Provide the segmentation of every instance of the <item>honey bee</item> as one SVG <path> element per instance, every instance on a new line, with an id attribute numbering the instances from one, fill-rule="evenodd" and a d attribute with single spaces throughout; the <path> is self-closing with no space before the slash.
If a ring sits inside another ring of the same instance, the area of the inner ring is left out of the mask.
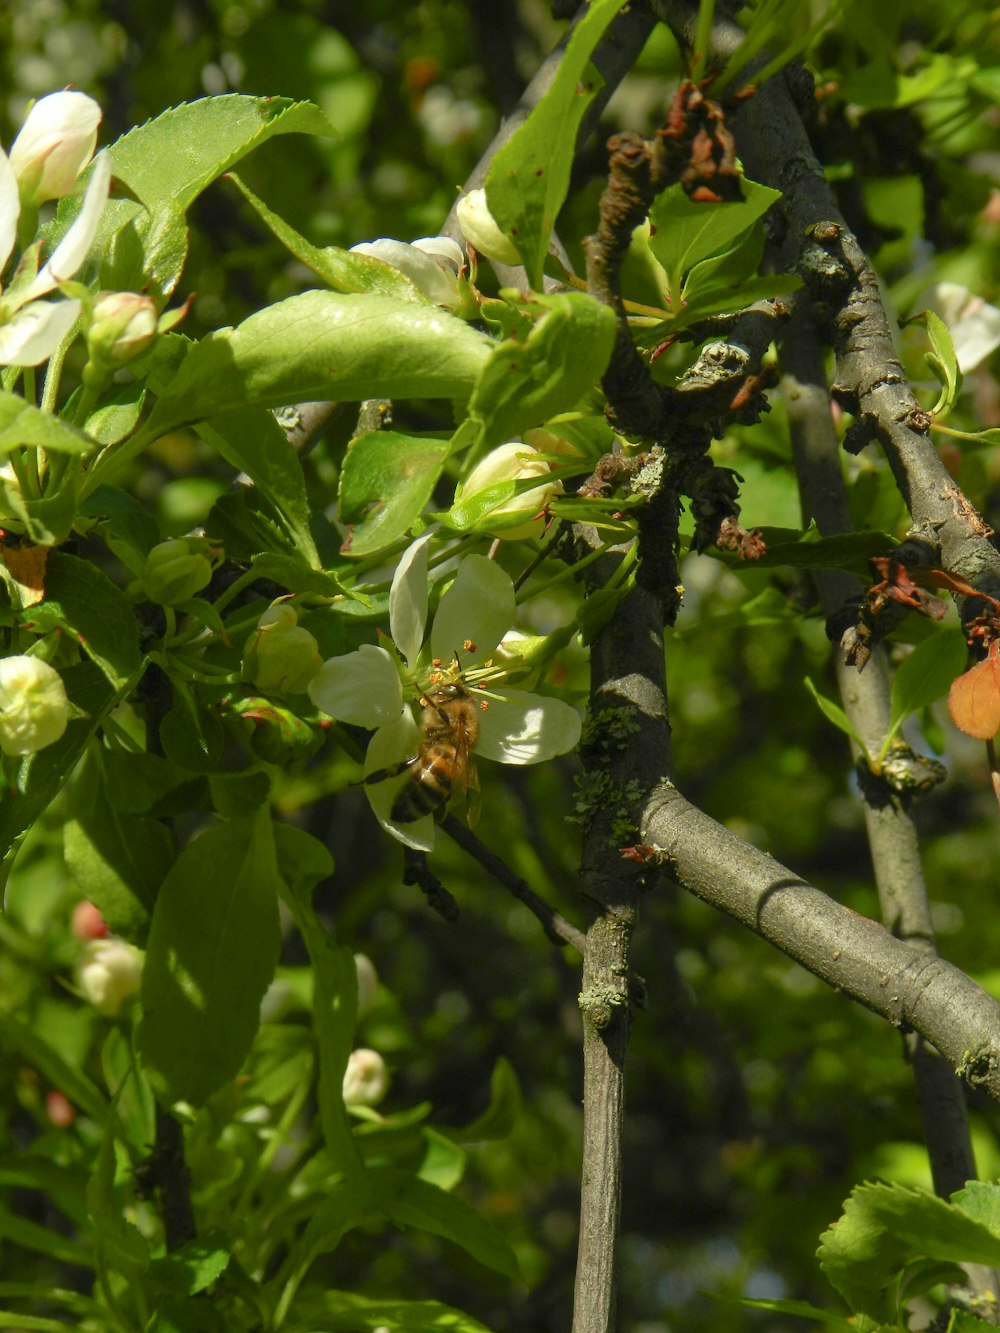
<path id="1" fill-rule="evenodd" d="M 470 825 L 476 812 L 473 797 L 478 790 L 478 780 L 472 754 L 479 732 L 479 706 L 469 690 L 462 683 L 454 682 L 439 686 L 424 696 L 424 711 L 419 749 L 414 757 L 393 769 L 381 770 L 368 776 L 367 782 L 377 781 L 402 772 L 408 772 L 408 779 L 395 797 L 391 809 L 391 820 L 398 823 L 411 823 L 427 815 L 440 816 L 457 788 L 461 786 L 467 796 Z"/>

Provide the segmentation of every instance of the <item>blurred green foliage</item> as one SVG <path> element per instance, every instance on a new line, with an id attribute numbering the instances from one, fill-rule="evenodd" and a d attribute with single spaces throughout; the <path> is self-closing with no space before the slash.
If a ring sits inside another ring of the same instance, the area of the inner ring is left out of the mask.
<path id="1" fill-rule="evenodd" d="M 634 1333 L 796 1329 L 800 1320 L 715 1303 L 703 1292 L 829 1302 L 814 1248 L 852 1186 L 872 1176 L 926 1185 L 918 1110 L 897 1034 L 710 909 L 667 884 L 646 900 L 634 961 L 649 990 L 630 1048 L 621 1329 Z M 353 1232 L 312 1274 L 329 1287 L 445 1301 L 508 1333 L 555 1333 L 568 1327 L 576 1239 L 580 1074 L 577 959 L 548 945 L 534 921 L 445 839 L 434 867 L 462 909 L 458 928 L 440 920 L 401 878 L 401 850 L 381 836 L 343 751 L 306 761 L 277 782 L 278 807 L 329 845 L 337 867 L 321 905 L 339 940 L 373 958 L 383 985 L 360 1036 L 389 1059 L 394 1077 L 387 1113 L 432 1103 L 431 1125 L 458 1129 L 485 1111 L 497 1061 L 510 1061 L 524 1100 L 508 1137 L 469 1148 L 466 1197 L 500 1228 L 518 1253 L 526 1285 L 517 1289 L 423 1234 Z M 102 102 L 105 140 L 183 100 L 230 90 L 315 100 L 339 131 L 336 141 L 294 136 L 268 143 L 241 170 L 252 189 L 318 246 L 434 233 L 492 133 L 560 29 L 539 0 L 325 3 L 10 0 L 0 17 L 0 138 L 8 145 L 29 98 L 72 82 Z M 820 87 L 813 126 L 817 150 L 901 317 L 920 311 L 938 281 L 959 281 L 988 302 L 999 299 L 997 103 L 1000 63 L 995 12 L 942 0 L 872 5 L 855 0 L 809 55 Z M 709 812 L 865 916 L 878 913 L 847 744 L 810 701 L 805 676 L 832 692 L 831 655 L 807 578 L 768 570 L 735 573 L 706 557 L 690 557 L 683 570 L 687 601 L 667 649 L 679 786 Z M 99 1147 L 96 1126 L 81 1107 L 71 1124 L 59 1123 L 60 1062 L 99 1085 L 102 1067 L 124 1059 L 122 1039 L 73 993 L 71 911 L 87 889 L 66 872 L 59 805 L 28 835 L 0 919 L 2 1008 L 42 1034 L 54 1055 L 47 1067 L 11 1041 L 0 1041 L 0 1179 L 12 1214 L 67 1236 L 66 1252 L 36 1250 L 14 1235 L 1 1252 L 5 1279 L 87 1290 L 69 1240 L 80 1220 L 81 1182 Z M 947 731 L 948 783 L 917 809 L 941 951 L 999 996 L 995 808 L 979 746 Z M 182 294 L 195 297 L 187 332 L 197 335 L 310 285 L 229 185 L 220 181 L 201 199 Z M 568 822 L 573 763 L 502 775 L 483 773 L 484 838 L 561 911 L 578 921 L 577 830 Z M 186 434 L 163 441 L 133 469 L 132 488 L 178 534 L 200 522 L 229 479 L 207 447 Z M 743 515 L 747 526 L 799 524 L 781 408 L 757 426 L 720 441 L 715 453 L 744 476 Z M 673 43 L 661 29 L 613 102 L 604 127 L 647 129 L 661 113 L 678 67 Z M 883 461 L 870 450 L 847 466 L 859 526 L 902 536 L 907 518 Z M 215 1169 L 231 1171 L 251 1130 L 232 1121 L 220 1139 L 207 1109 L 192 1136 L 197 1207 L 207 1207 Z M 941 440 L 948 465 L 988 519 L 998 519 L 997 452 Z M 951 423 L 967 431 L 1000 425 L 996 354 L 969 375 Z M 603 158 L 595 141 L 584 152 L 563 221 L 571 254 L 592 226 Z M 311 501 L 321 510 L 332 500 L 349 423 L 331 434 L 305 463 Z M 972 1096 L 981 1172 L 1000 1172 L 997 1108 Z M 903 354 L 929 404 L 937 394 L 922 362 L 928 340 L 916 325 L 904 331 Z M 285 922 L 285 962 L 293 979 L 305 962 L 300 942 Z M 569 614 L 556 589 L 536 614 L 550 625 Z M 739 613 L 768 587 L 777 594 L 760 620 Z M 447 420 L 427 403 L 416 426 L 433 430 Z M 121 1106 L 147 1132 L 148 1108 Z M 335 816 L 319 798 L 336 791 Z"/>

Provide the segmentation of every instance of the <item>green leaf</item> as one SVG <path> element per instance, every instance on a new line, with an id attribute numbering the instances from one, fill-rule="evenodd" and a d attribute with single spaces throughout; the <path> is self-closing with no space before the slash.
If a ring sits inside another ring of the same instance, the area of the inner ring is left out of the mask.
<path id="1" fill-rule="evenodd" d="M 783 567 L 824 570 L 841 570 L 854 574 L 867 584 L 872 576 L 868 561 L 873 557 L 891 554 L 898 543 L 889 533 L 874 531 L 856 531 L 822 538 L 814 526 L 804 532 L 794 529 L 763 526 L 758 529 L 767 547 L 759 559 L 749 563 L 736 557 L 722 557 L 736 569 Z"/>
<path id="2" fill-rule="evenodd" d="M 650 212 L 650 221 L 653 231 L 649 240 L 650 250 L 668 274 L 672 289 L 679 290 L 683 276 L 705 259 L 728 250 L 737 237 L 753 225 L 781 196 L 781 192 L 742 178 L 744 200 L 716 203 L 696 202 L 690 199 L 679 184 L 672 186 L 657 198 Z"/>
<path id="3" fill-rule="evenodd" d="M 146 206 L 170 201 L 183 210 L 215 179 L 257 147 L 276 135 L 298 133 L 332 137 L 336 134 L 323 112 L 313 104 L 280 97 L 259 97 L 231 94 L 193 101 L 168 110 L 124 135 L 111 147 L 113 172 Z"/>
<path id="4" fill-rule="evenodd" d="M 115 1148 L 116 1126 L 114 1118 L 109 1117 L 103 1132 L 95 1170 L 88 1184 L 87 1193 L 88 1210 L 94 1231 L 97 1265 L 101 1281 L 106 1282 L 112 1273 L 127 1281 L 136 1281 L 148 1267 L 150 1256 L 148 1243 L 139 1229 L 124 1216 L 123 1200 L 115 1191 L 117 1165 Z"/>
<path id="5" fill-rule="evenodd" d="M 812 1305 L 805 1301 L 774 1299 L 731 1298 L 716 1292 L 711 1292 L 714 1299 L 732 1301 L 748 1308 L 764 1310 L 808 1319 L 840 1333 L 858 1333 L 858 1326 L 854 1321 L 841 1314 Z"/>
<path id="6" fill-rule="evenodd" d="M 414 1301 L 362 1296 L 345 1292 L 308 1290 L 292 1308 L 300 1326 L 312 1329 L 322 1329 L 324 1333 L 377 1333 L 381 1329 L 391 1333 L 492 1333 L 487 1326 L 463 1312 L 435 1301 Z"/>
<path id="7" fill-rule="evenodd" d="M 72 791 L 72 801 L 63 830 L 66 865 L 87 897 L 96 904 L 110 930 L 136 943 L 143 943 L 158 889 L 176 856 L 175 840 L 169 828 L 157 819 L 120 812 L 109 798 L 100 757 L 90 754 Z"/>
<path id="8" fill-rule="evenodd" d="M 297 453 L 270 411 L 257 408 L 236 408 L 222 419 L 200 425 L 197 432 L 231 465 L 251 478 L 261 493 L 276 511 L 301 557 L 317 568 L 319 562 L 310 527 L 310 510 L 301 463 Z"/>
<path id="9" fill-rule="evenodd" d="M 844 710 L 833 701 L 820 693 L 810 678 L 806 676 L 804 684 L 826 718 L 857 743 L 864 753 L 866 753 L 864 744 Z"/>
<path id="10" fill-rule="evenodd" d="M 1000 1237 L 1000 1185 L 995 1181 L 983 1181 L 971 1180 L 964 1187 L 950 1196 L 950 1202 L 988 1229 L 995 1236 Z"/>
<path id="11" fill-rule="evenodd" d="M 239 190 L 271 231 L 290 253 L 334 290 L 345 293 L 373 293 L 425 305 L 434 305 L 410 278 L 390 265 L 371 256 L 332 246 L 321 248 L 314 246 L 268 208 L 238 176 L 231 173 L 228 178 Z"/>
<path id="12" fill-rule="evenodd" d="M 933 351 L 924 355 L 926 362 L 942 384 L 942 391 L 932 411 L 932 416 L 946 417 L 957 400 L 963 381 L 949 328 L 934 311 L 926 310 L 924 316 Z"/>
<path id="13" fill-rule="evenodd" d="M 99 1125 L 104 1125 L 109 1113 L 109 1106 L 102 1092 L 80 1071 L 66 1061 L 39 1030 L 0 1008 L 0 1043 L 18 1053 L 30 1067 L 38 1071 L 51 1086 L 59 1089 L 79 1109 Z"/>
<path id="14" fill-rule="evenodd" d="M 121 590 L 93 562 L 59 551 L 52 551 L 48 558 L 45 575 L 45 599 L 29 613 L 31 622 L 39 626 L 58 625 L 75 638 L 86 653 L 102 671 L 113 687 L 120 688 L 137 676 L 142 666 L 137 623 L 132 605 Z"/>
<path id="15" fill-rule="evenodd" d="M 0 1207 L 0 1240 L 8 1240 L 21 1247 L 41 1253 L 61 1263 L 76 1265 L 85 1269 L 94 1269 L 93 1253 L 89 1246 L 61 1235 L 44 1226 L 31 1222 Z"/>
<path id="16" fill-rule="evenodd" d="M 188 230 L 184 208 L 171 199 L 156 202 L 147 209 L 134 210 L 131 206 L 111 203 L 102 224 L 102 234 L 115 221 L 119 224 L 103 255 L 100 270 L 101 286 L 107 290 L 144 290 L 156 301 L 158 308 L 163 308 L 179 282 L 188 255 Z"/>
<path id="17" fill-rule="evenodd" d="M 263 552 L 252 557 L 253 570 L 261 577 L 272 580 L 292 592 L 314 594 L 321 597 L 336 597 L 345 591 L 333 574 L 313 568 L 303 560 L 294 556 L 270 552 Z"/>
<path id="18" fill-rule="evenodd" d="M 339 519 L 353 528 L 343 553 L 353 556 L 365 556 L 386 548 L 407 532 L 419 517 L 432 494 L 450 447 L 450 442 L 429 436 L 411 435 L 388 430 L 373 432 L 357 437 L 350 442 L 343 464 L 339 490 Z"/>
<path id="19" fill-rule="evenodd" d="M 93 451 L 96 447 L 95 441 L 82 431 L 57 417 L 36 407 L 17 394 L 0 391 L 0 455 L 5 455 L 20 446 L 43 448 L 47 451 L 68 454 L 81 454 Z"/>
<path id="20" fill-rule="evenodd" d="M 895 1302 L 889 1294 L 901 1272 L 917 1261 L 976 1263 L 994 1267 L 1000 1266 L 1000 1237 L 956 1205 L 917 1189 L 897 1185 L 865 1184 L 855 1189 L 847 1201 L 842 1217 L 822 1236 L 818 1256 L 826 1276 L 852 1308 L 876 1319 L 892 1320 L 896 1316 Z"/>
<path id="21" fill-rule="evenodd" d="M 508 337 L 493 351 L 478 377 L 469 407 L 470 416 L 482 423 L 484 447 L 500 444 L 576 405 L 598 382 L 609 362 L 616 335 L 617 321 L 613 311 L 584 293 L 569 292 L 529 298 L 528 308 L 541 314 L 526 337 Z"/>
<path id="22" fill-rule="evenodd" d="M 517 1076 L 511 1063 L 501 1056 L 494 1067 L 491 1079 L 491 1097 L 489 1106 L 474 1122 L 462 1128 L 448 1130 L 449 1136 L 459 1142 L 472 1143 L 502 1139 L 510 1134 L 522 1110 L 523 1099 Z"/>
<path id="23" fill-rule="evenodd" d="M 124 438 L 135 428 L 144 407 L 146 393 L 144 384 L 138 379 L 115 387 L 115 392 L 88 416 L 86 423 L 87 434 L 102 447 L 117 443 Z M 127 286 L 115 290 L 130 290 Z"/>
<path id="24" fill-rule="evenodd" d="M 620 7 L 618 0 L 592 0 L 583 18 L 576 24 L 549 89 L 503 148 L 495 155 L 486 180 L 487 203 L 501 230 L 512 238 L 523 259 L 531 288 L 541 291 L 543 266 L 553 228 L 567 193 L 580 123 L 588 105 L 605 81 L 589 59 Z"/>
<path id="25" fill-rule="evenodd" d="M 373 1191 L 373 1201 L 388 1220 L 400 1227 L 413 1227 L 452 1241 L 485 1266 L 515 1280 L 521 1276 L 516 1256 L 508 1241 L 496 1227 L 464 1201 L 408 1173 L 393 1169 L 370 1168 L 369 1175 Z"/>
<path id="26" fill-rule="evenodd" d="M 943 630 L 932 635 L 914 648 L 904 659 L 895 673 L 892 684 L 890 738 L 907 717 L 947 694 L 953 680 L 965 670 L 968 662 L 968 651 L 963 634 L 957 630 Z"/>
<path id="27" fill-rule="evenodd" d="M 284 824 L 274 827 L 281 875 L 285 888 L 284 897 L 308 951 L 314 972 L 313 1019 L 319 1054 L 319 1116 L 325 1143 L 337 1168 L 355 1180 L 363 1175 L 360 1157 L 348 1123 L 342 1092 L 343 1079 L 353 1042 L 357 1012 L 357 974 L 352 950 L 337 944 L 320 923 L 312 906 L 312 894 L 317 884 L 333 872 L 332 860 L 322 843 L 303 831 Z"/>
<path id="28" fill-rule="evenodd" d="M 469 394 L 493 344 L 465 323 L 436 308 L 420 309 L 411 303 L 374 295 L 346 295 L 314 290 L 281 301 L 253 315 L 236 328 L 218 331 L 191 347 L 175 379 L 157 403 L 142 435 L 151 440 L 173 429 L 248 405 L 276 406 L 292 402 L 321 399 L 357 400 L 375 397 L 451 398 Z"/>
<path id="29" fill-rule="evenodd" d="M 252 819 L 238 819 L 211 828 L 184 849 L 161 886 L 150 929 L 142 989 L 143 1019 L 139 1031 L 140 1051 L 156 1092 L 167 1101 L 186 1100 L 198 1106 L 237 1073 L 258 1028 L 260 1002 L 274 974 L 280 941 L 277 905 L 278 878 L 270 816 L 265 808 Z"/>
<path id="30" fill-rule="evenodd" d="M 289 1300 L 314 1260 L 320 1255 L 334 1251 L 347 1231 L 372 1220 L 372 1208 L 367 1175 L 347 1180 L 338 1178 L 325 1190 L 324 1197 L 311 1212 L 308 1224 L 293 1246 L 276 1280 L 284 1289 L 282 1305 Z"/>
<path id="31" fill-rule="evenodd" d="M 230 1326 L 213 1303 L 205 1297 L 191 1297 L 171 1296 L 159 1305 L 143 1333 L 227 1333 Z"/>
<path id="32" fill-rule="evenodd" d="M 231 1257 L 231 1244 L 224 1234 L 216 1228 L 190 1240 L 169 1255 L 150 1264 L 147 1276 L 172 1294 L 186 1296 L 193 1296 L 211 1286 L 227 1268 Z"/>

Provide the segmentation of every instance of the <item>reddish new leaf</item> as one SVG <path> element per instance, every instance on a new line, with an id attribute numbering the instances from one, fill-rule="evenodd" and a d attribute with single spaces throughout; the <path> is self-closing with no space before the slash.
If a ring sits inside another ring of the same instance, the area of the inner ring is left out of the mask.
<path id="1" fill-rule="evenodd" d="M 993 644 L 986 660 L 975 665 L 954 681 L 949 692 L 948 705 L 952 719 L 959 730 L 976 739 L 992 740 L 1000 730 L 1000 660 Z"/>

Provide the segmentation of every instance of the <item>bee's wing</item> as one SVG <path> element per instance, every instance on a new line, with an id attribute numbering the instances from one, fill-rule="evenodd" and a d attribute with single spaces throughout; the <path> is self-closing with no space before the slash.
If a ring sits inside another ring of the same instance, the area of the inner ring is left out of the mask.
<path id="1" fill-rule="evenodd" d="M 480 807 L 480 793 L 478 773 L 472 754 L 472 741 L 465 725 L 460 723 L 456 731 L 455 785 L 461 785 L 466 803 L 467 821 L 471 829 L 477 821 Z"/>

